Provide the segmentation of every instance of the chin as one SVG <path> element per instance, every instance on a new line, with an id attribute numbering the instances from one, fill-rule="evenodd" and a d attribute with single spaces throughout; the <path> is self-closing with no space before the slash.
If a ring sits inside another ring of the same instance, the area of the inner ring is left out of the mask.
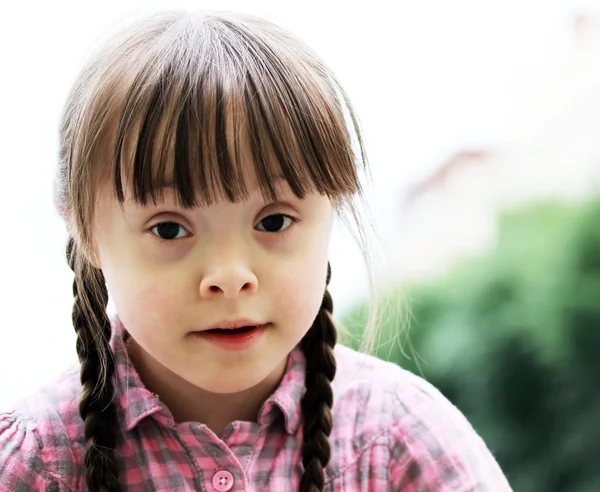
<path id="1" fill-rule="evenodd" d="M 249 364 L 242 361 L 225 364 L 218 363 L 205 366 L 202 372 L 181 374 L 182 377 L 195 386 L 205 391 L 217 394 L 232 394 L 247 391 L 260 386 L 260 392 L 268 389 L 273 390 L 279 383 L 286 367 L 287 358 L 280 362 L 268 361 L 264 357 L 262 361 L 253 361 Z"/>
<path id="2" fill-rule="evenodd" d="M 226 381 L 222 378 L 207 381 L 206 379 L 193 381 L 187 380 L 192 384 L 205 391 L 216 394 L 232 394 L 244 392 L 258 385 L 262 380 L 254 378 L 249 378 L 245 377 L 240 379 L 230 378 Z"/>

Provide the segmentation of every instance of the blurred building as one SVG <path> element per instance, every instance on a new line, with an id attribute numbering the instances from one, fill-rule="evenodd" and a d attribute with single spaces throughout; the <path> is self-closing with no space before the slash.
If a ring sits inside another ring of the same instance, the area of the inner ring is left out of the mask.
<path id="1" fill-rule="evenodd" d="M 530 201 L 554 197 L 575 199 L 600 190 L 600 10 L 585 9 L 574 15 L 572 26 L 572 43 L 564 59 L 558 60 L 555 75 L 538 87 L 525 89 L 520 104 L 523 109 L 523 120 L 514 123 L 522 128 L 517 140 L 500 148 L 469 149 L 457 153 L 446 160 L 427 178 L 415 184 L 402 198 L 399 208 L 399 234 L 393 241 L 393 276 L 405 280 L 438 275 L 461 259 L 490 247 L 494 243 L 497 216 L 502 210 Z"/>

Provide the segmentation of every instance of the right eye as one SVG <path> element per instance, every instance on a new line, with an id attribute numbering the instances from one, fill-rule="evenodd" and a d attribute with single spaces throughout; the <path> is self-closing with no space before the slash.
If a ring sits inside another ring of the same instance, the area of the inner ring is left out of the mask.
<path id="1" fill-rule="evenodd" d="M 165 240 L 169 240 L 180 239 L 190 234 L 182 225 L 175 222 L 168 221 L 159 223 L 150 229 L 153 233 L 161 239 Z"/>

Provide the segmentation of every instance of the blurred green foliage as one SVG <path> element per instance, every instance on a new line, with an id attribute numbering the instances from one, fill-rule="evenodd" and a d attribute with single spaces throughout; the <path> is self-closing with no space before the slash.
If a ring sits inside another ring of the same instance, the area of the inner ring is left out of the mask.
<path id="1" fill-rule="evenodd" d="M 396 363 L 424 377 L 443 392 L 468 418 L 496 457 L 516 492 L 600 492 L 600 309 L 600 200 L 595 199 L 582 203 L 542 203 L 508 213 L 501 217 L 496 247 L 485 255 L 462 264 L 443 278 L 423 285 L 409 286 L 411 317 L 409 334 L 410 344 L 419 356 L 410 356 L 409 345 L 389 344 L 398 337 L 399 318 L 393 309 L 384 317 L 378 356 Z M 365 306 L 359 306 L 346 315 L 343 322 L 351 333 L 359 334 L 365 319 Z M 406 287 L 389 294 L 386 304 L 405 298 Z"/>

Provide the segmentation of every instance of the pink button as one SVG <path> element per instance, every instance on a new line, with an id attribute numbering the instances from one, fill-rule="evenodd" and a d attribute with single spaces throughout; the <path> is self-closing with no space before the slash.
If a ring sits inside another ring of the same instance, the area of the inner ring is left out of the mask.
<path id="1" fill-rule="evenodd" d="M 215 488 L 218 492 L 226 492 L 230 490 L 233 486 L 234 480 L 233 476 L 230 472 L 225 470 L 221 470 L 215 474 L 212 481 Z"/>

